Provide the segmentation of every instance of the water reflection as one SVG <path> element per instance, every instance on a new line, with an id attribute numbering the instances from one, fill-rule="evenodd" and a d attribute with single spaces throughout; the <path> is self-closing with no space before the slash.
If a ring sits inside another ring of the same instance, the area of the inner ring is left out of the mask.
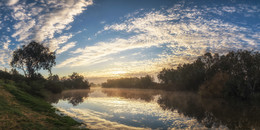
<path id="1" fill-rule="evenodd" d="M 260 129 L 260 107 L 259 103 L 253 102 L 231 101 L 226 101 L 219 99 L 202 99 L 197 94 L 180 92 L 169 92 L 157 90 L 122 89 L 94 89 L 90 90 L 76 90 L 64 91 L 63 93 L 50 97 L 55 106 L 62 110 L 67 114 L 85 123 L 95 129 L 140 129 L 160 129 L 179 128 L 183 129 L 188 128 L 202 129 L 209 128 L 219 128 L 223 129 L 227 127 L 231 129 Z"/>
<path id="2" fill-rule="evenodd" d="M 173 110 L 171 111 L 177 110 L 179 113 L 189 117 L 193 117 L 197 119 L 201 123 L 208 128 L 212 128 L 213 127 L 218 128 L 221 124 L 231 129 L 260 129 L 260 107 L 259 103 L 255 102 L 242 101 L 234 100 L 229 100 L 229 101 L 221 99 L 209 99 L 201 98 L 197 94 L 191 93 L 173 93 L 175 94 L 168 93 L 164 93 L 158 101 L 161 107 L 165 110 Z"/>
<path id="3" fill-rule="evenodd" d="M 65 100 L 69 102 L 67 103 L 73 104 L 71 105 L 76 106 L 81 103 L 85 101 L 83 100 L 88 97 L 90 92 L 90 90 L 88 89 L 77 89 L 73 90 L 66 90 L 61 92 L 63 93 L 55 94 L 51 94 L 47 97 L 46 97 L 49 102 L 54 103 L 58 103 L 60 99 L 61 100 Z"/>
<path id="4" fill-rule="evenodd" d="M 102 89 L 102 92 L 106 94 L 108 95 L 106 96 L 113 97 L 121 97 L 131 99 L 138 99 L 143 100 L 149 102 L 153 100 L 156 95 L 160 95 L 163 91 L 157 90 L 158 91 L 147 89 L 148 90 L 143 90 L 143 91 L 139 89 L 120 89 L 114 88 L 110 88 L 108 89 Z"/>

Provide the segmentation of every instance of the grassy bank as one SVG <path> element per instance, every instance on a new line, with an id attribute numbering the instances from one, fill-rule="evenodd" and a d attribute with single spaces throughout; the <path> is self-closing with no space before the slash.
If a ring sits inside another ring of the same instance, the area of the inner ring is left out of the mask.
<path id="1" fill-rule="evenodd" d="M 33 96 L 23 91 L 16 87 L 12 81 L 6 81 L 0 80 L 0 129 L 56 129 L 77 129 L 77 128 L 80 124 L 71 118 L 67 116 L 60 116 L 55 113 L 56 110 L 51 105 L 41 98 Z"/>

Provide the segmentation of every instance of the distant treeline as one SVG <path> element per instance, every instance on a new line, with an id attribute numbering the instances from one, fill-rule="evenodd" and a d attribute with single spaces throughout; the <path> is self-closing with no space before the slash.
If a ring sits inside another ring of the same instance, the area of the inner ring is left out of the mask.
<path id="1" fill-rule="evenodd" d="M 0 79 L 2 79 L 6 82 L 13 84 L 23 90 L 29 93 L 34 95 L 41 96 L 42 94 L 42 90 L 45 89 L 50 91 L 54 93 L 58 93 L 66 89 L 89 89 L 90 87 L 90 85 L 88 81 L 84 79 L 84 77 L 75 72 L 70 75 L 66 77 L 59 78 L 59 76 L 58 75 L 54 75 L 50 76 L 46 79 L 40 74 L 38 74 L 33 78 L 26 77 L 18 73 L 19 72 L 12 68 L 10 72 L 0 70 Z"/>
<path id="2" fill-rule="evenodd" d="M 107 82 L 106 83 L 102 83 L 102 87 L 107 88 L 150 88 L 156 85 L 156 83 L 152 81 L 154 80 L 151 76 L 147 75 L 144 77 L 136 78 L 138 77 L 128 78 L 112 79 L 107 80 Z"/>
<path id="3" fill-rule="evenodd" d="M 193 63 L 180 65 L 176 68 L 164 69 L 159 73 L 157 77 L 161 81 L 160 85 L 156 85 L 153 80 L 146 80 L 145 85 L 146 86 L 142 86 L 143 80 L 140 80 L 145 77 L 137 78 L 125 78 L 109 80 L 101 85 L 104 87 L 117 87 L 140 88 L 154 88 L 153 84 L 158 88 L 169 90 L 180 91 L 191 91 L 198 92 L 201 96 L 208 97 L 236 97 L 247 98 L 259 95 L 260 89 L 260 56 L 259 52 L 243 50 L 238 51 L 233 51 L 221 56 L 218 54 L 206 53 L 202 56 L 198 57 Z M 153 79 L 149 76 L 146 76 L 148 79 Z"/>
<path id="4" fill-rule="evenodd" d="M 60 77 L 57 75 L 50 76 L 47 78 L 46 87 L 47 89 L 52 91 L 52 92 L 56 93 L 60 92 L 65 89 L 88 89 L 90 88 L 90 84 L 87 79 L 86 81 L 84 78 L 84 76 L 77 74 L 79 73 L 73 72 L 72 74 L 67 77 L 58 78 Z"/>

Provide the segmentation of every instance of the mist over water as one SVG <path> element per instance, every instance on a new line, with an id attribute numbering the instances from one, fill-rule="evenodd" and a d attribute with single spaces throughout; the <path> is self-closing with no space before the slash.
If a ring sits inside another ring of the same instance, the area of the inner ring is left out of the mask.
<path id="1" fill-rule="evenodd" d="M 260 105 L 256 102 L 249 102 L 245 103 L 240 101 L 226 101 L 219 99 L 203 99 L 197 94 L 190 92 L 169 92 L 160 90 L 134 89 L 117 89 L 92 88 L 89 90 L 68 90 L 64 91 L 60 94 L 51 95 L 48 100 L 53 103 L 52 105 L 62 111 L 62 113 L 66 114 L 87 125 L 87 128 L 96 129 L 160 129 L 188 129 L 193 128 L 204 129 L 208 128 L 235 129 L 260 129 Z"/>

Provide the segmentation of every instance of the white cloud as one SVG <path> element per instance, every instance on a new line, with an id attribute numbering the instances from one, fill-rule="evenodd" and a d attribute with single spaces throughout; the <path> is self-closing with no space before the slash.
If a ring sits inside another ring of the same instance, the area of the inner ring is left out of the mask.
<path id="1" fill-rule="evenodd" d="M 101 21 L 100 24 L 105 24 L 107 22 L 105 21 Z"/>
<path id="2" fill-rule="evenodd" d="M 60 54 L 75 46 L 76 44 L 76 42 L 71 42 L 67 44 L 60 49 L 57 50 L 57 54 Z"/>
<path id="3" fill-rule="evenodd" d="M 59 46 L 65 43 L 72 37 L 73 37 L 73 34 L 65 34 L 56 38 L 52 38 L 51 41 L 50 39 L 48 43 L 47 43 L 51 51 L 55 51 L 55 50 L 59 49 Z"/>
<path id="4" fill-rule="evenodd" d="M 29 37 L 29 36 L 33 34 L 33 32 L 31 32 L 31 30 L 35 25 L 36 23 L 34 19 L 31 20 L 26 22 L 25 21 L 21 21 L 14 25 L 14 29 L 16 29 L 16 31 L 13 35 L 12 33 L 12 37 L 16 37 L 18 36 L 20 37 L 16 40 L 21 41 L 23 41 Z"/>
<path id="5" fill-rule="evenodd" d="M 12 52 L 9 48 L 9 46 L 11 42 L 10 38 L 7 36 L 2 36 L 0 40 L 1 45 L 0 52 L 0 62 L 1 66 L 0 69 L 9 68 L 9 64 L 11 60 L 11 56 Z"/>
<path id="6" fill-rule="evenodd" d="M 4 36 L 1 38 L 2 48 L 2 49 L 7 51 L 8 49 L 9 51 L 9 46 L 11 41 L 9 37 L 8 36 Z"/>
<path id="7" fill-rule="evenodd" d="M 41 42 L 47 42 L 63 32 L 63 30 L 69 30 L 72 26 L 68 24 L 74 21 L 74 17 L 82 13 L 86 8 L 88 6 L 93 4 L 92 0 L 85 1 L 85 0 L 52 0 L 48 1 L 38 1 L 38 4 L 34 3 L 29 4 L 23 3 L 17 5 L 12 7 L 13 12 L 12 13 L 12 17 L 18 22 L 13 26 L 16 32 L 11 36 L 18 39 L 16 40 L 21 42 L 21 41 L 25 42 L 31 40 L 35 40 Z"/>
<path id="8" fill-rule="evenodd" d="M 2 65 L 6 65 L 6 62 L 7 64 L 10 59 L 10 54 L 9 56 L 10 53 L 8 51 L 4 50 L 0 50 L 0 56 L 1 54 L 0 58 L 0 62 Z"/>
<path id="9" fill-rule="evenodd" d="M 20 1 L 18 0 L 9 0 L 7 3 L 7 5 L 11 6 L 14 5 Z"/>
<path id="10" fill-rule="evenodd" d="M 131 54 L 135 56 L 137 55 L 140 55 L 141 53 L 142 52 L 139 52 Z"/>
<path id="11" fill-rule="evenodd" d="M 74 21 L 74 16 L 75 16 L 83 12 L 87 6 L 91 5 L 94 3 L 92 1 L 78 0 L 70 1 L 66 1 L 54 0 L 52 1 L 48 1 L 47 5 L 51 5 L 51 7 L 55 9 L 54 11 L 47 13 L 39 17 L 39 24 L 40 25 L 36 26 L 36 39 L 43 40 L 47 38 L 53 38 L 55 33 L 61 33 L 62 30 L 67 28 L 67 25 L 72 22 Z"/>
<path id="12" fill-rule="evenodd" d="M 98 32 L 108 31 L 112 31 L 135 34 L 126 38 L 116 38 L 103 42 L 99 42 L 92 46 L 87 46 L 83 49 L 78 49 L 72 52 L 75 56 L 68 59 L 57 65 L 57 67 L 72 66 L 82 66 L 91 63 L 97 59 L 101 59 L 109 55 L 132 49 L 141 48 L 149 48 L 153 46 L 158 47 L 164 44 L 168 44 L 166 49 L 171 50 L 171 54 L 161 54 L 159 61 L 165 65 L 168 64 L 175 66 L 180 63 L 184 63 L 189 62 L 196 57 L 208 51 L 221 52 L 224 50 L 237 49 L 252 49 L 257 47 L 258 39 L 253 37 L 256 34 L 248 28 L 238 26 L 234 24 L 225 22 L 219 19 L 207 19 L 202 12 L 203 10 L 194 8 L 178 9 L 182 6 L 177 6 L 167 10 L 155 11 L 146 13 L 140 16 L 131 17 L 121 23 L 105 26 L 104 29 Z M 141 66 L 144 68 L 145 63 Z M 233 8 L 228 8 L 230 10 Z"/>
<path id="13" fill-rule="evenodd" d="M 234 7 L 232 7 L 224 6 L 222 10 L 226 12 L 227 12 L 231 13 L 236 12 L 236 8 Z"/>
<path id="14" fill-rule="evenodd" d="M 5 42 L 3 45 L 3 49 L 8 50 L 9 42 Z"/>

